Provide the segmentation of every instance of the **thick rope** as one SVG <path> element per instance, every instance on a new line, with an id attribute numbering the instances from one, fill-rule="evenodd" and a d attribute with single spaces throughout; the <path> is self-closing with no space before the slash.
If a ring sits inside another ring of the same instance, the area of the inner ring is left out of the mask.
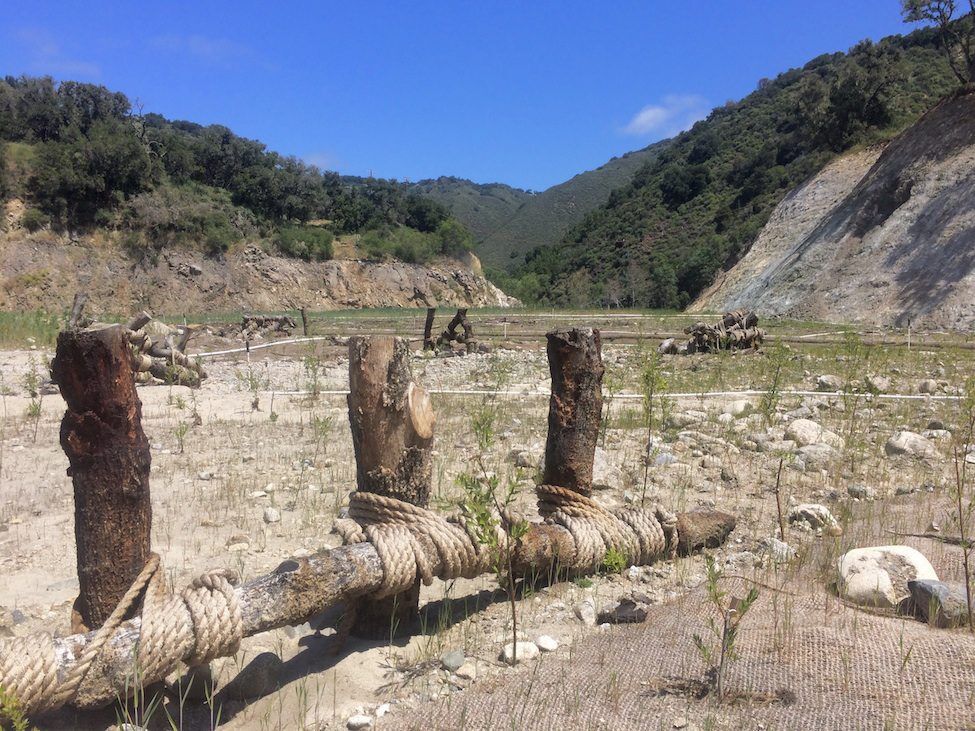
<path id="1" fill-rule="evenodd" d="M 377 597 L 393 595 L 409 589 L 418 578 L 428 586 L 435 576 L 446 581 L 458 577 L 473 578 L 490 569 L 492 556 L 476 539 L 461 518 L 448 520 L 431 511 L 390 497 L 355 491 L 350 497 L 348 518 L 336 520 L 334 529 L 346 543 L 371 542 L 379 555 L 384 577 Z M 602 565 L 611 551 L 620 553 L 630 565 L 644 565 L 662 556 L 674 556 L 677 546 L 677 518 L 657 505 L 651 510 L 629 507 L 612 514 L 589 498 L 564 488 L 543 485 L 536 488 L 540 514 L 545 522 L 563 527 L 571 534 L 575 548 L 575 557 L 566 568 L 576 571 L 594 571 Z"/>
<path id="2" fill-rule="evenodd" d="M 243 634 L 241 610 L 233 588 L 236 575 L 224 568 L 199 577 L 177 597 L 168 593 L 158 554 L 153 553 L 145 566 L 112 613 L 63 678 L 59 678 L 53 640 L 50 634 L 42 633 L 0 640 L 0 688 L 16 699 L 21 709 L 28 715 L 36 715 L 59 708 L 84 693 L 84 682 L 90 668 L 98 659 L 107 643 L 144 591 L 141 628 L 133 672 L 140 684 L 148 684 L 164 677 L 182 662 L 192 666 L 236 652 Z"/>

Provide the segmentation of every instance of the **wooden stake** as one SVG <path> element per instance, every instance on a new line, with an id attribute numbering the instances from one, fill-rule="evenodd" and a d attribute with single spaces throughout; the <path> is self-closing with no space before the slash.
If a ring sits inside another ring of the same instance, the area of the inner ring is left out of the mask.
<path id="1" fill-rule="evenodd" d="M 303 336 L 307 338 L 309 334 L 308 323 L 305 307 L 301 307 L 299 311 L 301 318 L 303 332 Z"/>
<path id="2" fill-rule="evenodd" d="M 555 331 L 547 334 L 547 350 L 552 384 L 549 411 L 543 483 L 568 488 L 587 496 L 591 494 L 594 454 L 601 417 L 602 399 L 601 385 L 604 369 L 601 359 L 601 342 L 598 329 L 574 329 L 567 331 Z"/>
<path id="3" fill-rule="evenodd" d="M 350 393 L 348 397 L 349 416 L 357 467 L 358 490 L 390 496 L 423 507 L 427 506 L 431 489 L 433 429 L 435 419 L 428 394 L 412 382 L 408 340 L 386 336 L 355 336 L 349 340 L 349 363 Z M 360 636 L 383 638 L 412 632 L 418 615 L 419 581 L 412 590 L 386 599 L 361 602 L 357 605 L 354 632 Z"/>
<path id="4" fill-rule="evenodd" d="M 68 330 L 59 334 L 52 373 L 68 406 L 61 427 L 61 444 L 67 456 L 74 489 L 77 563 L 80 591 L 76 604 L 75 627 L 99 628 L 147 562 L 150 549 L 151 509 L 149 486 L 150 455 L 149 444 L 141 425 L 141 404 L 135 388 L 129 345 L 120 327 L 114 326 L 96 330 Z"/>
<path id="5" fill-rule="evenodd" d="M 436 309 L 436 307 L 428 307 L 427 309 L 423 335 L 423 350 L 431 350 L 435 349 L 436 345 L 432 337 L 432 330 Z"/>

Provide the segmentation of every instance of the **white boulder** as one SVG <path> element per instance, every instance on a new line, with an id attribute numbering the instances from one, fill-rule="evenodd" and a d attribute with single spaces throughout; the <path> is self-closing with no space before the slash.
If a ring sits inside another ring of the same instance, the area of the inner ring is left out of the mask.
<path id="1" fill-rule="evenodd" d="M 854 549 L 841 556 L 838 561 L 838 592 L 841 597 L 858 605 L 888 608 L 894 608 L 905 598 L 909 596 L 908 581 L 923 579 L 938 580 L 938 576 L 928 560 L 918 551 L 912 547 L 900 545 L 883 546 Z"/>

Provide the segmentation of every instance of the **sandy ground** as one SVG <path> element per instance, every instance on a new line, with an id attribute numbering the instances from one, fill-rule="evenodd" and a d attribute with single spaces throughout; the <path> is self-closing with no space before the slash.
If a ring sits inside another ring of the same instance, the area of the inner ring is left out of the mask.
<path id="1" fill-rule="evenodd" d="M 330 528 L 356 481 L 344 396 L 319 393 L 347 388 L 347 359 L 334 348 L 291 355 L 233 356 L 206 363 L 209 377 L 199 390 L 162 386 L 140 387 L 145 427 L 152 449 L 153 544 L 176 587 L 207 569 L 227 565 L 247 579 L 271 571 L 285 559 L 339 545 Z M 423 590 L 426 631 L 408 641 L 372 642 L 338 639 L 333 628 L 291 627 L 247 638 L 237 656 L 213 663 L 219 685 L 228 682 L 260 652 L 276 652 L 285 663 L 264 696 L 247 702 L 223 700 L 218 725 L 227 728 L 342 728 L 353 713 L 396 713 L 506 671 L 496 657 L 511 628 L 508 611 L 492 578 L 435 584 Z M 713 506 L 739 516 L 739 527 L 717 558 L 740 575 L 760 571 L 777 522 L 773 490 L 779 455 L 773 449 L 755 450 L 754 432 L 781 443 L 783 426 L 765 427 L 760 414 L 724 415 L 737 399 L 688 398 L 669 406 L 673 422 L 660 433 L 656 455 L 667 453 L 672 464 L 654 465 L 643 488 L 645 438 L 638 401 L 608 400 L 610 415 L 600 449 L 610 485 L 596 494 L 608 508 L 648 499 L 678 510 Z M 39 630 L 69 633 L 70 606 L 78 590 L 74 561 L 72 488 L 57 435 L 65 404 L 59 395 L 43 396 L 38 419 L 28 415 L 31 402 L 23 384 L 32 370 L 42 374 L 50 351 L 0 351 L 3 423 L 0 441 L 0 630 L 9 637 Z M 865 483 L 878 492 L 877 506 L 913 500 L 918 506 L 892 528 L 922 530 L 947 502 L 949 478 L 948 442 L 941 438 L 937 459 L 924 461 L 885 457 L 883 444 L 897 429 L 925 430 L 933 419 L 957 424 L 955 403 L 938 401 L 883 402 L 863 398 L 852 404 L 815 397 L 782 397 L 778 414 L 803 409 L 828 428 L 853 436 L 841 459 L 819 469 L 788 462 L 782 476 L 787 502 L 823 501 L 842 522 L 854 520 L 849 486 Z M 574 639 L 600 630 L 578 621 L 572 607 L 590 597 L 597 607 L 635 588 L 658 604 L 703 581 L 703 560 L 696 557 L 540 589 L 519 602 L 519 628 L 529 640 L 546 633 L 562 643 L 557 652 L 571 655 Z M 523 394 L 548 390 L 548 372 L 543 349 L 496 350 L 493 354 L 451 358 L 415 357 L 415 378 L 428 387 L 501 389 Z M 507 479 L 521 480 L 520 506 L 532 511 L 531 476 L 515 472 L 510 456 L 514 450 L 542 456 L 548 398 L 516 395 L 497 399 L 496 441 L 484 460 Z M 434 472 L 434 505 L 447 510 L 459 500 L 456 475 L 469 467 L 475 449 L 469 416 L 485 403 L 485 396 L 433 396 L 438 419 Z M 764 355 L 738 359 L 686 359 L 665 365 L 670 382 L 702 391 L 762 385 Z M 942 376 L 941 392 L 956 392 L 970 354 L 885 355 L 884 369 L 893 375 L 892 391 L 914 391 L 921 377 Z M 604 347 L 609 392 L 638 392 L 639 349 L 625 346 Z M 180 704 L 170 695 L 145 724 L 167 729 L 166 712 L 186 729 L 216 726 L 216 710 L 195 700 Z M 809 388 L 816 375 L 852 367 L 841 353 L 814 351 L 790 365 L 788 387 Z M 107 728 L 126 712 L 110 709 L 100 714 L 65 713 L 46 722 L 46 727 Z M 464 679 L 441 668 L 441 654 L 459 648 L 477 668 L 477 680 Z M 826 540 L 846 541 L 790 529 L 787 538 L 794 545 Z M 679 427 L 672 416 L 701 411 L 699 420 Z M 265 523 L 266 507 L 278 509 L 281 522 Z M 948 548 L 923 546 L 933 561 Z"/>

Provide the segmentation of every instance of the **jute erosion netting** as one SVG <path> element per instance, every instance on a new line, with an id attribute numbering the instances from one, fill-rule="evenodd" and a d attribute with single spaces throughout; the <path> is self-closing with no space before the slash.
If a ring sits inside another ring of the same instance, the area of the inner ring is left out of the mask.
<path id="1" fill-rule="evenodd" d="M 809 729 L 975 729 L 975 638 L 963 633 L 945 633 L 912 620 L 876 616 L 846 606 L 824 592 L 793 596 L 764 591 L 744 620 L 737 639 L 741 657 L 728 671 L 728 687 L 745 698 L 719 705 L 659 690 L 669 678 L 699 679 L 706 669 L 693 644 L 693 635 L 709 636 L 707 594 L 699 588 L 676 602 L 654 608 L 644 624 L 612 627 L 575 644 L 571 659 L 546 659 L 536 672 L 528 669 L 482 684 L 438 704 L 422 706 L 394 728 L 671 729 L 681 716 L 701 727 L 710 716 L 720 728 Z M 742 597 L 747 590 L 745 583 L 728 581 L 726 588 Z"/>
<path id="2" fill-rule="evenodd" d="M 975 638 L 964 629 L 952 631 L 931 628 L 913 619 L 848 606 L 826 587 L 837 555 L 857 545 L 903 543 L 923 550 L 944 580 L 961 579 L 960 549 L 931 541 L 893 538 L 879 525 L 922 523 L 937 509 L 920 498 L 888 509 L 882 522 L 865 506 L 841 539 L 816 539 L 798 570 L 760 573 L 759 580 L 781 589 L 759 586 L 760 596 L 740 624 L 737 643 L 740 659 L 728 666 L 726 686 L 732 699 L 719 704 L 710 696 L 700 700 L 676 687 L 703 678 L 706 668 L 692 637 L 713 638 L 707 619 L 717 616 L 703 585 L 669 603 L 652 608 L 644 624 L 613 626 L 576 642 L 567 654 L 543 657 L 541 663 L 478 682 L 468 690 L 438 702 L 427 703 L 385 728 L 434 729 L 672 729 L 686 718 L 689 728 L 748 729 L 975 729 Z M 719 582 L 729 596 L 744 597 L 752 583 L 735 577 Z"/>

